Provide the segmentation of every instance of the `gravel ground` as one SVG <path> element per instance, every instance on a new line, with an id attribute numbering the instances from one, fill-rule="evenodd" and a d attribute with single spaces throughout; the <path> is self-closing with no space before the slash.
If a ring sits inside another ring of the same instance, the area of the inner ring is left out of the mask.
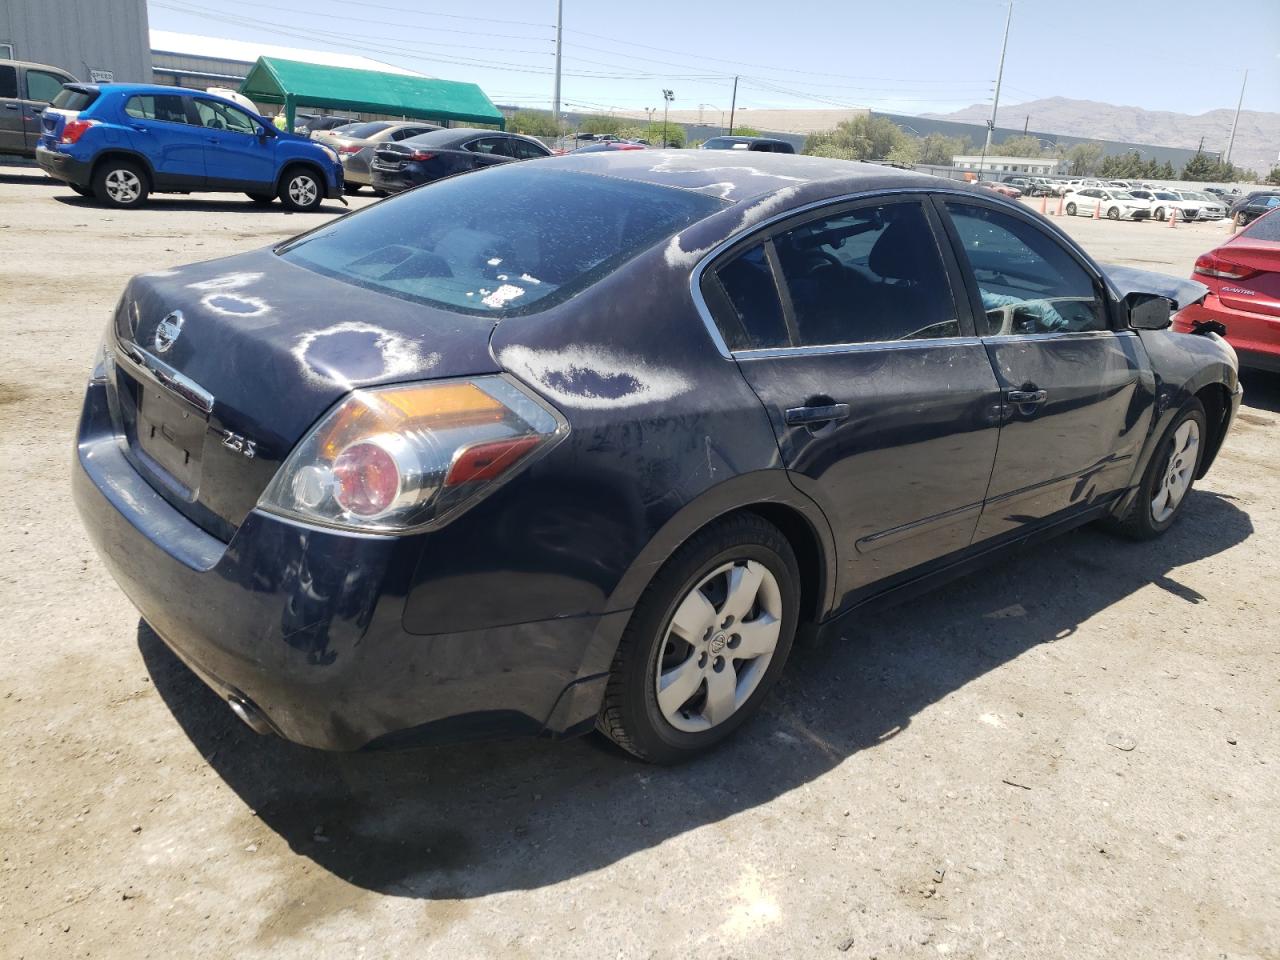
<path id="1" fill-rule="evenodd" d="M 676 770 L 642 767 L 593 737 L 564 744 L 530 741 L 374 755 L 325 755 L 253 735 L 164 649 L 110 580 L 83 536 L 68 493 L 70 443 L 90 356 L 127 275 L 261 246 L 320 222 L 224 197 L 161 198 L 138 212 L 103 211 L 23 170 L 0 174 L 0 337 L 6 346 L 0 372 L 0 608 L 0 722 L 6 738 L 0 787 L 0 955 L 7 957 L 655 957 L 814 957 L 1203 958 L 1280 957 L 1278 655 L 1280 377 L 1246 376 L 1245 408 L 1214 469 L 1193 495 L 1179 524 L 1161 541 L 1133 546 L 1088 528 L 1022 553 L 903 608 L 854 619 L 842 639 L 799 652 L 763 716 L 712 757 Z M 1224 226 L 1115 223 L 1079 218 L 1065 223 L 1099 257 L 1187 276 L 1194 256 L 1226 237 Z"/>

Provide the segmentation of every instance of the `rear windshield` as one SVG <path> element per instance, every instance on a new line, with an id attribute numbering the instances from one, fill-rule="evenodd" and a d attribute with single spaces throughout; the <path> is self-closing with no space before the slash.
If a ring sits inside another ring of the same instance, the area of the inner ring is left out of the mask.
<path id="1" fill-rule="evenodd" d="M 1239 236 L 1246 236 L 1254 240 L 1275 241 L 1280 242 L 1280 213 L 1271 212 L 1256 220 L 1240 232 Z"/>
<path id="2" fill-rule="evenodd" d="M 354 139 L 362 139 L 370 137 L 392 126 L 391 122 L 366 122 L 349 124 L 335 128 L 333 132 Z"/>
<path id="3" fill-rule="evenodd" d="M 85 109 L 97 99 L 100 94 L 96 91 L 85 91 L 64 87 L 56 96 L 51 103 L 51 107 L 77 112 Z"/>
<path id="4" fill-rule="evenodd" d="M 449 178 L 375 205 L 313 231 L 279 249 L 282 258 L 325 275 L 391 295 L 464 313 L 504 316 L 536 311 L 564 300 L 597 281 L 655 243 L 724 208 L 724 200 L 673 188 L 550 169 L 535 161 Z"/>

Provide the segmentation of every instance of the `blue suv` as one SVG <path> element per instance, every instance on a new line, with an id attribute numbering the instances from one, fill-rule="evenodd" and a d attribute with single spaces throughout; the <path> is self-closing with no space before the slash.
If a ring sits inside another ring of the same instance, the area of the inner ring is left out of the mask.
<path id="1" fill-rule="evenodd" d="M 37 162 L 49 176 L 67 183 L 74 191 L 114 207 L 140 206 L 151 192 L 242 191 L 257 203 L 268 204 L 278 196 L 286 208 L 297 211 L 317 210 L 325 198 L 340 198 L 343 193 L 343 171 L 335 151 L 300 136 L 278 130 L 269 122 L 230 101 L 198 90 L 156 85 L 67 83 L 41 117 L 41 134 L 36 147 Z"/>

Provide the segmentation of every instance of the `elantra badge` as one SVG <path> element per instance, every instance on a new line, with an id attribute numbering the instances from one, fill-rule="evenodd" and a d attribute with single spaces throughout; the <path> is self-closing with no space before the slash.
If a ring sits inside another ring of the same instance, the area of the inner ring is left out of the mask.
<path id="1" fill-rule="evenodd" d="M 169 350 L 180 335 L 184 322 L 184 318 L 181 310 L 175 310 L 164 317 L 157 326 L 153 338 L 153 344 L 157 353 L 165 353 Z"/>

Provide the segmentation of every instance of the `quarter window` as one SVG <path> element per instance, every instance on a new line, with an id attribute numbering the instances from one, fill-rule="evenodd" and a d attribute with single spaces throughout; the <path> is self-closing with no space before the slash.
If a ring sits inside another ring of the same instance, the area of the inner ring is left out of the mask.
<path id="1" fill-rule="evenodd" d="M 742 350 L 787 347 L 792 345 L 765 245 L 761 242 L 717 269 L 718 292 L 713 293 L 713 299 L 723 301 L 714 312 L 720 319 L 719 326 L 730 350 Z"/>
<path id="2" fill-rule="evenodd" d="M 1105 309 L 1093 278 L 1061 244 L 1026 221 L 986 207 L 950 202 L 947 206 L 976 281 L 986 316 L 986 336 L 1065 332 L 1099 331 L 1107 329 Z"/>
<path id="3" fill-rule="evenodd" d="M 181 95 L 139 95 L 128 98 L 125 108 L 125 113 L 133 118 L 176 123 L 188 123 Z"/>

